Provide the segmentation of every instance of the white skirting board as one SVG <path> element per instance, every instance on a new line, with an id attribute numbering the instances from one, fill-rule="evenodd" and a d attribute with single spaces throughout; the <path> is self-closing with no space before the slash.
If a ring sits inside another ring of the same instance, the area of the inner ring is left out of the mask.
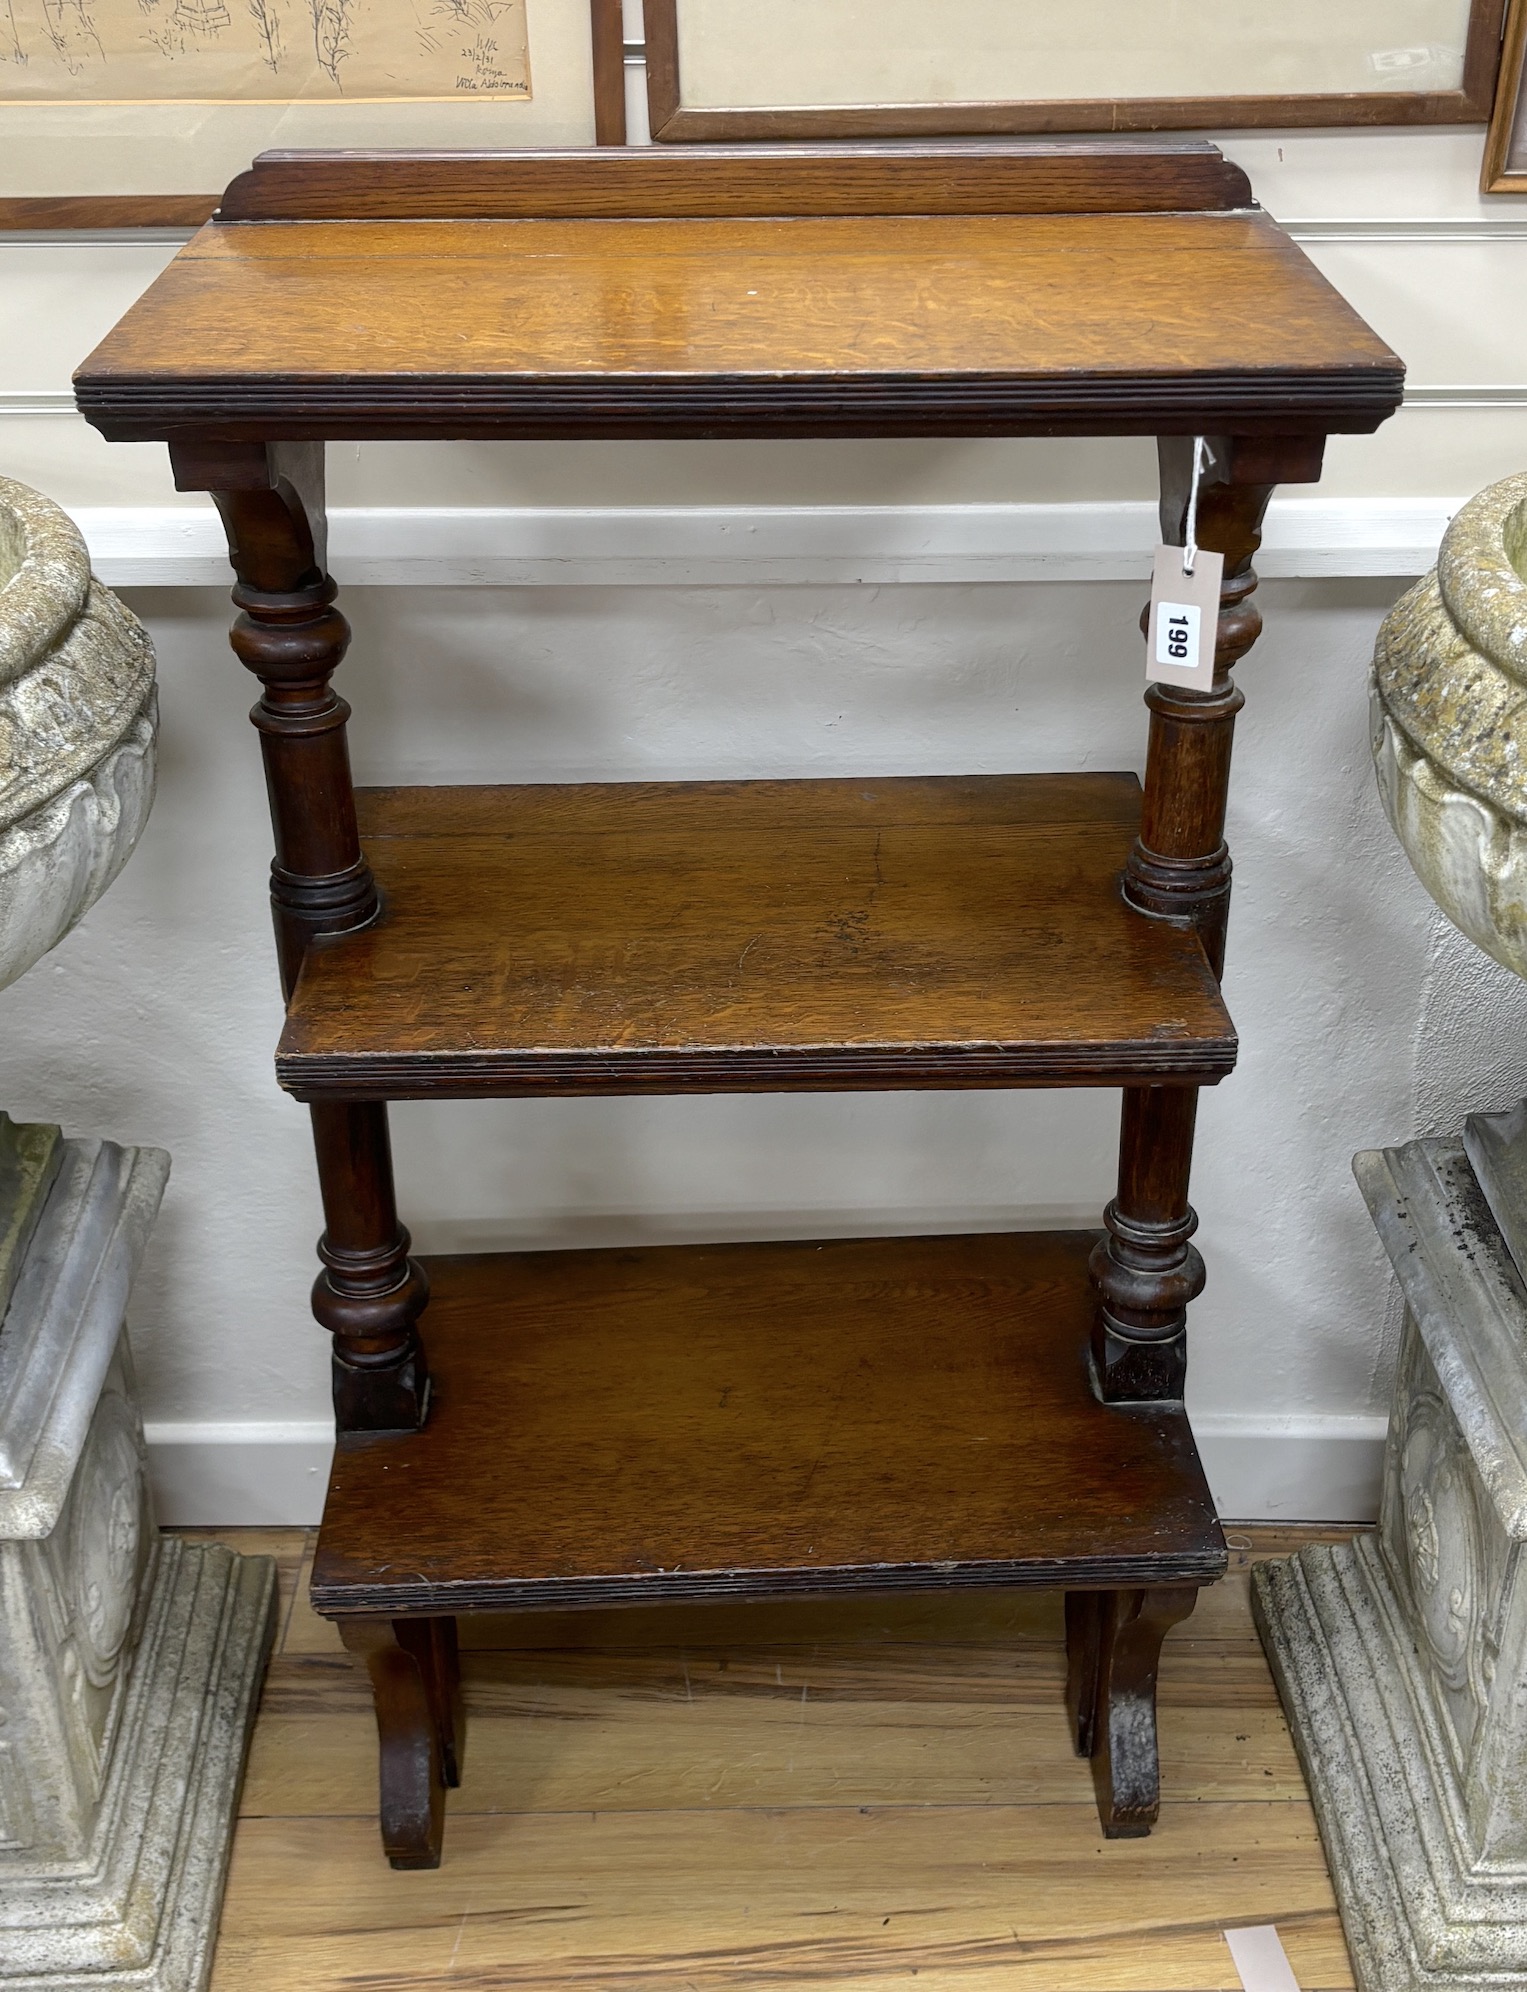
<path id="1" fill-rule="evenodd" d="M 1352 1416 L 1268 1418 L 1206 1414 L 1193 1423 L 1220 1514 L 1244 1522 L 1370 1522 L 1376 1517 L 1386 1420 L 1381 1417 Z M 157 1510 L 161 1523 L 181 1526 L 312 1525 L 320 1518 L 332 1447 L 331 1428 L 324 1422 L 148 1424 L 147 1435 Z"/>
<path id="2" fill-rule="evenodd" d="M 147 1422 L 145 1428 L 155 1509 L 161 1526 L 257 1526 L 315 1525 L 321 1517 L 333 1447 L 333 1427 L 327 1421 L 255 1422 Z"/>
<path id="3" fill-rule="evenodd" d="M 1259 1417 L 1247 1415 L 1205 1413 L 1191 1421 L 1219 1514 L 1228 1519 L 1257 1523 L 1344 1522 L 1369 1523 L 1377 1519 L 1387 1418 L 1381 1415 Z"/>
<path id="4" fill-rule="evenodd" d="M 661 586 L 946 583 L 1147 579 L 1160 525 L 1154 503 L 1134 502 L 882 506 L 336 509 L 330 516 L 330 567 L 342 585 L 523 586 L 657 585 Z M 1426 572 L 1460 498 L 1275 499 L 1256 568 L 1264 578 L 1406 577 Z M 230 574 L 221 524 L 210 506 L 74 508 L 99 577 L 110 586 L 227 586 Z"/>

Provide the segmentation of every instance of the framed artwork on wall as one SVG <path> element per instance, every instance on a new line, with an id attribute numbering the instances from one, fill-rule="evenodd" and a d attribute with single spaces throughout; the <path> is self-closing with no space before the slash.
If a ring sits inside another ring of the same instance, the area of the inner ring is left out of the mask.
<path id="1" fill-rule="evenodd" d="M 652 137 L 664 142 L 1484 122 L 1490 114 L 1506 0 L 1200 0 L 1066 0 L 788 0 L 644 0 Z"/>
<path id="2" fill-rule="evenodd" d="M 1497 88 L 1485 149 L 1481 185 L 1486 194 L 1527 194 L 1527 91 L 1524 87 L 1524 69 L 1527 65 L 1527 0 L 1511 0 L 1507 18 Z"/>
<path id="3" fill-rule="evenodd" d="M 7 0 L 0 8 L 0 229 L 200 225 L 223 186 L 261 151 L 281 146 L 465 148 L 624 142 L 620 0 Z"/>

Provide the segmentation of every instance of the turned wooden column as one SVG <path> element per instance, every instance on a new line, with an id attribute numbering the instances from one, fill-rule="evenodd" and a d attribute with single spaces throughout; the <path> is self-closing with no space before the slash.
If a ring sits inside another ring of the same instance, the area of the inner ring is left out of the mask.
<path id="1" fill-rule="evenodd" d="M 177 487 L 209 491 L 225 525 L 236 581 L 231 647 L 264 688 L 250 716 L 260 735 L 275 843 L 271 895 L 283 994 L 289 998 L 312 940 L 368 926 L 381 910 L 377 888 L 360 846 L 346 736 L 350 708 L 330 685 L 351 636 L 324 565 L 323 445 L 190 443 L 171 445 Z M 326 1225 L 318 1250 L 324 1266 L 313 1289 L 314 1315 L 334 1336 L 333 1387 L 339 1429 L 416 1429 L 427 1409 L 427 1372 L 415 1324 L 427 1301 L 429 1287 L 396 1214 L 385 1104 L 315 1105 L 312 1114 Z"/>
<path id="2" fill-rule="evenodd" d="M 1262 629 L 1252 562 L 1275 483 L 1319 478 L 1322 438 L 1216 438 L 1198 486 L 1197 545 L 1224 556 L 1212 690 L 1194 691 L 1152 682 L 1145 695 L 1151 718 L 1141 829 L 1121 880 L 1124 897 L 1138 912 L 1196 927 L 1214 976 L 1222 974 L 1232 871 L 1224 830 L 1235 717 L 1245 697 L 1230 675 Z M 1111 1402 L 1181 1399 L 1186 1382 L 1186 1308 L 1205 1286 L 1205 1265 L 1191 1241 L 1198 1220 L 1187 1198 L 1198 1093 L 1194 1086 L 1125 1087 L 1123 1093 L 1118 1191 L 1103 1215 L 1108 1235 L 1093 1253 L 1092 1272 L 1099 1299 L 1093 1360 L 1100 1393 Z M 1171 436 L 1160 440 L 1162 536 L 1167 545 L 1185 544 L 1195 440 Z"/>

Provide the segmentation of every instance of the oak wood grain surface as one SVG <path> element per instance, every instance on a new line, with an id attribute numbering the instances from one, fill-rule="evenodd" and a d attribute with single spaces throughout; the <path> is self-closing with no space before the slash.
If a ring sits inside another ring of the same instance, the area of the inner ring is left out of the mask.
<path id="1" fill-rule="evenodd" d="M 1271 220 L 1258 213 L 270 223 L 203 228 L 75 375 L 80 408 L 110 438 L 162 436 L 203 426 L 227 436 L 963 433 L 1371 430 L 1398 405 L 1403 367 Z"/>
<path id="2" fill-rule="evenodd" d="M 1247 1575 L 1252 1557 L 1284 1553 L 1316 1532 L 1257 1530 L 1232 1536 L 1231 1573 L 1167 1639 L 1160 1682 L 1161 1746 L 1170 1799 L 1150 1840 L 1103 1842 L 1084 1764 L 1069 1753 L 1058 1710 L 1064 1674 L 1058 1594 L 1015 1591 L 522 1615 L 463 1623 L 470 1738 L 462 1788 L 450 1794 L 450 1856 L 439 1872 L 394 1875 L 375 1856 L 375 1732 L 364 1682 L 300 1585 L 266 1686 L 243 1797 L 211 1992 L 392 1992 L 448 1985 L 474 1992 L 701 1986 L 705 1992 L 873 1992 L 912 1981 L 938 1992 L 1203 1992 L 1237 1983 L 1220 1930 L 1228 1924 L 1275 1921 L 1305 1992 L 1350 1992 L 1352 1981 L 1305 1786 L 1248 1612 Z M 226 1539 L 297 1562 L 304 1537 L 235 1530 Z"/>
<path id="3" fill-rule="evenodd" d="M 430 1419 L 420 1432 L 345 1434 L 337 1450 L 313 1578 L 314 1602 L 337 1613 L 403 1613 L 960 1584 L 1130 1585 L 1212 1581 L 1224 1567 L 1224 1546 L 1181 1405 L 1103 1406 L 1091 1391 L 1085 1359 L 1093 1305 L 1086 1264 L 1096 1234 L 1077 1232 L 537 1253 L 425 1260 L 433 1296 L 420 1324 L 434 1385 Z"/>
<path id="4" fill-rule="evenodd" d="M 1139 819 L 1140 787 L 1132 774 L 362 790 L 358 796 L 362 841 L 385 898 L 379 924 L 311 947 L 292 999 L 276 1065 L 282 1082 L 304 1098 L 495 1094 L 1121 1082 L 1126 1077 L 1219 1079 L 1235 1061 L 1235 1033 L 1196 935 L 1127 908 L 1117 882 Z"/>
<path id="5" fill-rule="evenodd" d="M 211 217 L 218 205 L 217 194 L 191 195 L 126 195 L 0 196 L 0 233 L 156 229 L 197 229 Z"/>
<path id="6" fill-rule="evenodd" d="M 699 161 L 653 148 L 426 152 L 274 150 L 263 154 L 228 186 L 219 208 L 221 221 L 509 218 L 515 216 L 656 216 L 1178 212 L 1253 206 L 1245 171 L 1202 140 L 1044 140 L 992 145 L 710 147 Z"/>

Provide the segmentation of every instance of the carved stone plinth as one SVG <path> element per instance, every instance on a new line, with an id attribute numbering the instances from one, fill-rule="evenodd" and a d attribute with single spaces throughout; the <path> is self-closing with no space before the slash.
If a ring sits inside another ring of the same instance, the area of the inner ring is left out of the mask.
<path id="1" fill-rule="evenodd" d="M 0 1114 L 0 1846 L 0 1988 L 7 1992 L 192 1992 L 206 1981 L 239 1781 L 274 1618 L 274 1571 L 270 1561 L 156 1539 L 123 1314 L 132 1277 L 157 1210 L 169 1166 L 163 1152 L 62 1139 L 56 1127 L 17 1128 Z"/>
<path id="2" fill-rule="evenodd" d="M 1259 1566 L 1252 1601 L 1313 1797 L 1362 1992 L 1527 1985 L 1527 1443 L 1527 1286 L 1508 1245 L 1527 1217 L 1512 1199 L 1527 1175 L 1527 1112 L 1509 1116 L 1475 1117 L 1464 1140 L 1429 1140 L 1357 1156 L 1354 1169 L 1402 1286 L 1407 1312 L 1387 1446 L 1380 1534 L 1338 1547 L 1308 1547 L 1288 1563 Z"/>

